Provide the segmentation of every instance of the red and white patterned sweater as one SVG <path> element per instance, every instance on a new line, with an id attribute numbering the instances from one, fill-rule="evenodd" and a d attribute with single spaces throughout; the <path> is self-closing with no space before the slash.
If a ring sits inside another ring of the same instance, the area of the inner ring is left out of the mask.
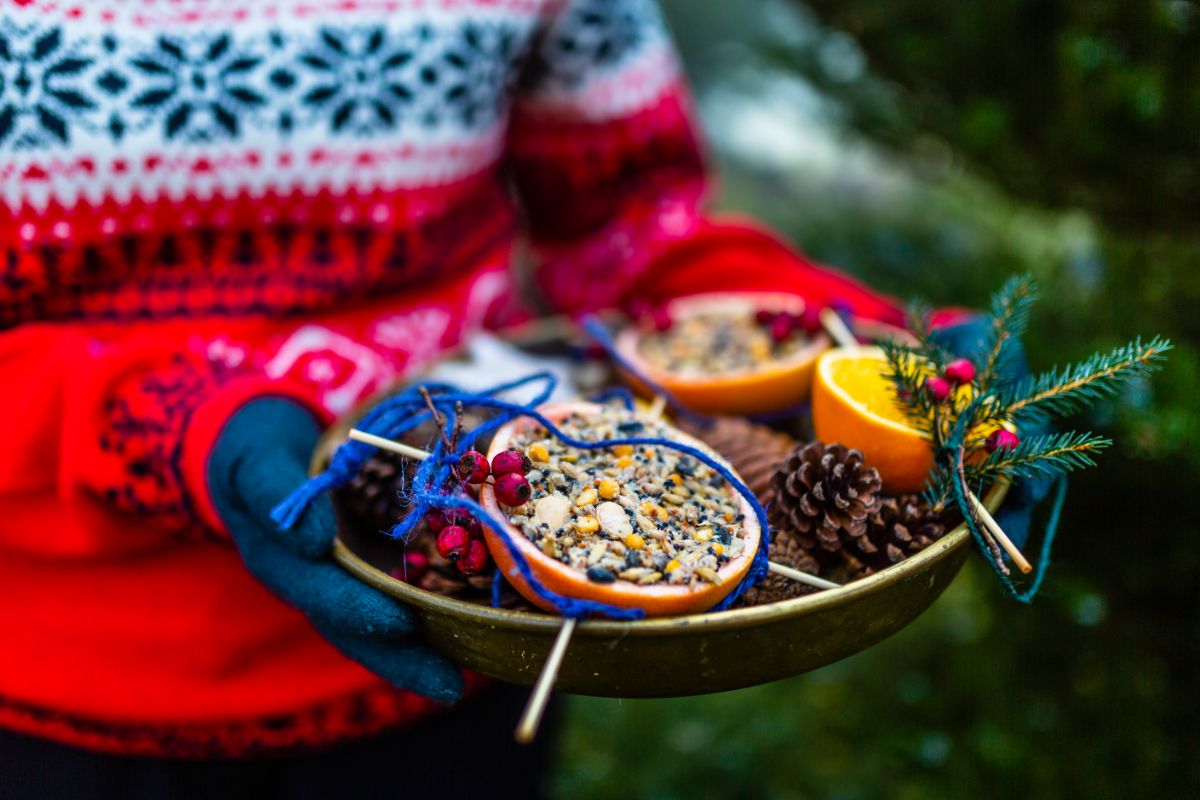
<path id="1" fill-rule="evenodd" d="M 220 754 L 321 743 L 407 720 L 431 709 L 421 698 L 391 690 L 337 653 L 244 572 L 209 504 L 203 476 L 210 446 L 227 416 L 250 397 L 283 393 L 334 416 L 437 355 L 472 329 L 514 313 L 508 262 L 518 227 L 527 232 L 539 257 L 536 283 L 553 306 L 571 311 L 718 288 L 772 288 L 849 302 L 866 316 L 892 316 L 891 306 L 793 255 L 772 237 L 746 225 L 710 221 L 699 212 L 706 184 L 677 61 L 652 0 L 3 0 L 0 7 L 0 399 L 0 622 L 8 653 L 0 662 L 0 725 L 86 745 L 125 752 Z"/>

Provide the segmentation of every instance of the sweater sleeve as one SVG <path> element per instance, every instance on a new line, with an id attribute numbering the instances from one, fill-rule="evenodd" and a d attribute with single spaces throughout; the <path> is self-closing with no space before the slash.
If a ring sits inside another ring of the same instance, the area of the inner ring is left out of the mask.
<path id="1" fill-rule="evenodd" d="M 59 476 L 60 492 L 68 496 L 81 492 L 100 498 L 120 510 L 151 520 L 158 529 L 180 534 L 218 534 L 224 529 L 209 497 L 205 468 L 213 445 L 226 420 L 245 403 L 264 396 L 282 396 L 300 403 L 322 419 L 326 419 L 309 388 L 235 368 L 208 353 L 156 343 L 137 342 L 102 348 L 81 375 L 75 396 L 68 398 L 63 440 L 71 443 L 70 458 L 62 459 Z"/>
<path id="2" fill-rule="evenodd" d="M 843 275 L 803 258 L 775 235 L 751 221 L 715 216 L 704 212 L 708 184 L 701 147 L 679 61 L 659 11 L 651 0 L 567 0 L 542 31 L 518 94 L 509 133 L 509 153 L 535 254 L 534 281 L 542 296 L 555 310 L 574 313 L 704 291 L 741 290 L 782 291 L 799 294 L 815 304 L 845 306 L 851 313 L 896 323 L 903 318 L 896 305 Z"/>
<path id="3" fill-rule="evenodd" d="M 515 102 L 509 133 L 509 156 L 537 261 L 535 279 L 545 300 L 558 309 L 571 311 L 617 305 L 637 284 L 649 264 L 675 241 L 685 237 L 695 228 L 706 187 L 704 167 L 677 58 L 655 4 L 641 0 L 568 0 L 550 20 L 538 38 Z"/>

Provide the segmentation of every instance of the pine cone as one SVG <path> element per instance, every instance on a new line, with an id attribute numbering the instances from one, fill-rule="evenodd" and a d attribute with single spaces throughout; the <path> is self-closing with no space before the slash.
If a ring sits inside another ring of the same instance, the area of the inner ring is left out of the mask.
<path id="1" fill-rule="evenodd" d="M 838 444 L 826 445 L 818 441 L 796 448 L 771 479 L 773 498 L 770 513 L 772 528 L 777 533 L 789 531 L 795 534 L 800 545 L 814 555 L 838 553 L 850 541 L 866 534 L 870 517 L 880 510 L 882 502 L 880 494 L 881 481 L 876 469 L 863 467 L 863 453 Z"/>
<path id="2" fill-rule="evenodd" d="M 703 441 L 728 461 L 759 500 L 766 505 L 770 499 L 770 480 L 775 471 L 797 444 L 793 438 L 764 425 L 753 423 L 738 417 L 719 417 L 708 427 L 682 419 L 678 421 L 679 428 Z"/>
<path id="3" fill-rule="evenodd" d="M 942 537 L 946 531 L 944 520 L 916 494 L 884 498 L 877 512 L 872 515 L 864 535 L 856 538 L 846 548 L 846 555 L 862 563 L 868 572 L 884 568 L 920 551 Z"/>
<path id="4" fill-rule="evenodd" d="M 760 585 L 747 589 L 738 604 L 744 606 L 763 605 L 809 594 L 819 591 L 814 587 L 770 572 Z M 782 531 L 777 534 L 771 544 L 769 552 L 772 561 L 815 575 L 819 573 L 819 564 L 801 545 L 795 535 L 788 531 Z"/>
<path id="5" fill-rule="evenodd" d="M 416 472 L 418 464 L 393 452 L 380 450 L 365 463 L 353 480 L 337 492 L 339 504 L 366 528 L 373 530 L 388 530 L 402 519 L 408 508 L 408 503 L 402 499 L 401 493 Z"/>

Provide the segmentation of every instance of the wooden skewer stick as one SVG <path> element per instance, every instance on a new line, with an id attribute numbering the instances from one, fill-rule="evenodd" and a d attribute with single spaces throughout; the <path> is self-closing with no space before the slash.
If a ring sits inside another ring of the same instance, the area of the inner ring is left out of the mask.
<path id="1" fill-rule="evenodd" d="M 525 744 L 532 742 L 536 735 L 548 701 L 577 622 L 576 618 L 565 618 L 543 667 L 527 704 L 522 714 L 515 732 L 515 738 L 518 743 Z"/>
<path id="2" fill-rule="evenodd" d="M 769 560 L 768 564 L 770 572 L 796 581 L 822 589 L 832 589 L 839 588 L 839 584 L 829 581 Z"/>
<path id="3" fill-rule="evenodd" d="M 660 418 L 666 407 L 667 402 L 665 395 L 655 395 L 651 405 L 647 408 L 646 415 L 650 420 L 656 420 Z"/>
<path id="4" fill-rule="evenodd" d="M 430 454 L 426 451 L 409 445 L 357 429 L 351 429 L 348 435 L 350 439 L 391 451 L 412 459 L 420 461 L 428 458 Z"/>
<path id="5" fill-rule="evenodd" d="M 968 492 L 968 498 L 976 514 L 993 537 L 1007 553 L 1023 574 L 1029 574 L 1032 570 L 1032 566 L 1005 533 L 979 499 L 973 492 Z"/>
<path id="6" fill-rule="evenodd" d="M 852 331 L 839 314 L 833 308 L 827 307 L 820 310 L 819 319 L 824 329 L 839 347 L 853 347 L 858 345 L 857 339 Z"/>

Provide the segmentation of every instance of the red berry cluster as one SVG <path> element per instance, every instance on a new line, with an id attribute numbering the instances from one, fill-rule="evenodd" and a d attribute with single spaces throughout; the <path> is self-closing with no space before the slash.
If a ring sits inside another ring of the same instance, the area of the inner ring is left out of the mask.
<path id="1" fill-rule="evenodd" d="M 521 451 L 511 450 L 498 454 L 490 461 L 479 451 L 471 450 L 464 453 L 455 466 L 455 476 L 465 483 L 476 486 L 487 482 L 490 475 L 497 500 L 503 505 L 512 507 L 522 505 L 531 497 L 532 489 L 525 475 L 532 466 L 529 460 Z M 458 570 L 464 574 L 477 574 L 487 566 L 488 554 L 479 522 L 469 513 L 456 509 L 434 509 L 427 514 L 425 520 L 428 527 L 437 537 L 437 551 L 442 557 L 455 563 Z"/>
<path id="2" fill-rule="evenodd" d="M 772 311 L 768 309 L 759 309 L 755 314 L 755 322 L 767 330 L 773 342 L 778 344 L 787 340 L 797 329 L 809 335 L 815 335 L 821 329 L 821 324 L 818 310 L 810 307 L 805 309 L 802 313 L 794 313 L 786 311 Z"/>
<path id="3" fill-rule="evenodd" d="M 927 378 L 924 384 L 925 391 L 933 401 L 940 402 L 947 400 L 958 386 L 969 384 L 975 379 L 975 366 L 967 359 L 963 358 L 953 361 L 945 367 L 941 376 L 934 376 Z"/>
<path id="4" fill-rule="evenodd" d="M 969 384 L 975 379 L 976 371 L 972 361 L 961 357 L 949 363 L 943 370 L 941 375 L 928 377 L 924 383 L 924 390 L 933 401 L 940 403 L 946 401 L 957 387 Z M 1010 450 L 1020 444 L 1020 438 L 1012 431 L 1002 428 L 989 435 L 984 445 L 985 450 L 990 453 L 1000 450 Z"/>

